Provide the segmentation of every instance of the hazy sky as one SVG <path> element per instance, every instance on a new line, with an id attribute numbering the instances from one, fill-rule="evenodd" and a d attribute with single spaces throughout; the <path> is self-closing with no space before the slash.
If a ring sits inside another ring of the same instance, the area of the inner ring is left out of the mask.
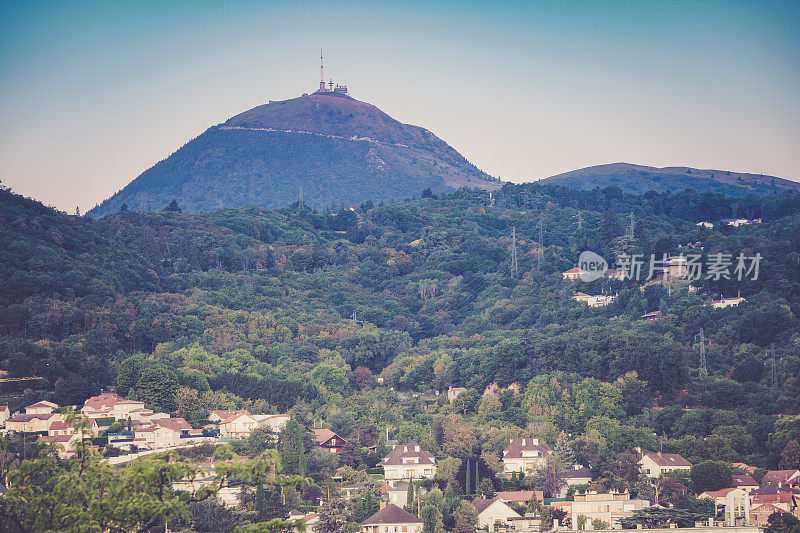
<path id="1" fill-rule="evenodd" d="M 87 210 L 208 127 L 266 101 L 290 98 L 317 89 L 319 48 L 325 48 L 328 71 L 336 81 L 347 83 L 353 97 L 373 103 L 399 120 L 428 128 L 488 173 L 511 181 L 527 181 L 590 165 L 621 161 L 658 166 L 679 165 L 770 174 L 800 180 L 800 1 L 526 2 L 339 2 L 0 2 L 0 179 L 15 190 L 66 210 Z"/>

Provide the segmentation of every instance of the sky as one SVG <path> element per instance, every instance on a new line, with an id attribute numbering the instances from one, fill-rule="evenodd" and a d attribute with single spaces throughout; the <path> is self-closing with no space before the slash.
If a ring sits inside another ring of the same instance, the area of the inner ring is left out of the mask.
<path id="1" fill-rule="evenodd" d="M 347 2 L 190 1 L 13 2 L 0 0 L 0 180 L 17 192 L 70 212 L 91 208 L 212 125 L 264 102 L 294 97 L 317 89 L 319 50 L 325 48 L 326 76 L 349 86 L 351 96 L 374 104 L 396 119 L 430 129 L 487 173 L 514 182 L 529 181 L 587 166 L 621 161 L 654 166 L 682 166 L 762 173 L 800 181 L 800 1 L 642 1 Z"/>

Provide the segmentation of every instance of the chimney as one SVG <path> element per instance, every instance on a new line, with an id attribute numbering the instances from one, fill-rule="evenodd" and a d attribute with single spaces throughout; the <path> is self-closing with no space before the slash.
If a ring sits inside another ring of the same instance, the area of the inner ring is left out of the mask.
<path id="1" fill-rule="evenodd" d="M 384 509 L 386 507 L 387 503 L 386 501 L 382 500 L 380 502 L 380 507 L 379 505 L 380 510 Z"/>
<path id="2" fill-rule="evenodd" d="M 524 437 L 522 440 L 522 446 L 525 446 L 526 444 L 526 440 Z"/>

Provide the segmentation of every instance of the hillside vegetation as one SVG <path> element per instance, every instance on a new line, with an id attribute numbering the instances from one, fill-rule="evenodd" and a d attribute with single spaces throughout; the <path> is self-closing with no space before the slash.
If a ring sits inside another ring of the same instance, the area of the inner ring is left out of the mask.
<path id="1" fill-rule="evenodd" d="M 708 459 L 742 460 L 763 467 L 778 466 L 788 441 L 800 437 L 800 326 L 796 317 L 800 307 L 800 196 L 792 193 L 735 199 L 708 193 L 626 195 L 614 187 L 592 193 L 541 185 L 504 186 L 490 208 L 486 192 L 463 189 L 451 195 L 324 212 L 297 205 L 276 211 L 253 207 L 196 214 L 122 211 L 99 221 L 66 216 L 8 192 L 0 192 L 0 237 L 4 251 L 0 265 L 15 283 L 3 285 L 0 327 L 0 367 L 14 376 L 45 376 L 41 387 L 4 385 L 3 397 L 15 408 L 45 397 L 61 404 L 77 403 L 111 384 L 159 409 L 172 410 L 200 425 L 211 408 L 245 407 L 257 411 L 307 409 L 312 420 L 366 447 L 390 425 L 401 440 L 417 439 L 432 451 L 461 456 L 479 453 L 488 462 L 509 434 L 537 434 L 552 444 L 563 429 L 587 464 L 602 465 L 603 457 L 639 445 L 680 452 L 693 461 Z M 561 272 L 573 266 L 581 250 L 591 249 L 609 258 L 622 248 L 647 254 L 678 253 L 686 243 L 700 243 L 704 252 L 763 254 L 758 281 L 704 280 L 690 293 L 686 285 L 641 287 L 633 281 L 600 280 L 579 286 L 561 279 Z M 405 394 L 446 390 L 451 384 L 473 390 L 455 410 L 429 411 Z M 761 225 L 704 229 L 694 222 L 731 217 L 735 211 L 764 219 Z M 618 294 L 612 305 L 594 309 L 571 299 L 575 292 Z M 480 400 L 480 391 L 495 381 L 501 388 L 517 382 L 522 394 L 502 393 L 496 405 Z M 700 375 L 693 340 L 701 327 L 706 333 L 709 376 Z M 706 304 L 714 295 L 734 296 L 740 291 L 747 301 L 735 308 L 716 310 Z M 516 230 L 521 275 L 510 276 L 511 228 Z M 642 321 L 640 315 L 658 309 L 663 315 L 657 322 Z M 468 436 L 464 450 L 452 440 L 464 426 Z M 540 267 L 537 240 L 540 223 L 545 237 Z M 775 383 L 770 376 L 770 345 L 777 359 Z M 633 237 L 625 236 L 630 212 L 634 213 Z M 155 380 L 165 385 L 156 391 L 146 385 Z"/>

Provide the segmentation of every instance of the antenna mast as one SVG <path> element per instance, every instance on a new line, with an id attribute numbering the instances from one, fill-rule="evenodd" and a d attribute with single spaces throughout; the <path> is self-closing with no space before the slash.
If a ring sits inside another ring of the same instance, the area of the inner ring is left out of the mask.
<path id="1" fill-rule="evenodd" d="M 320 53 L 320 92 L 325 92 L 324 72 L 323 61 L 323 51 L 321 48 Z"/>

